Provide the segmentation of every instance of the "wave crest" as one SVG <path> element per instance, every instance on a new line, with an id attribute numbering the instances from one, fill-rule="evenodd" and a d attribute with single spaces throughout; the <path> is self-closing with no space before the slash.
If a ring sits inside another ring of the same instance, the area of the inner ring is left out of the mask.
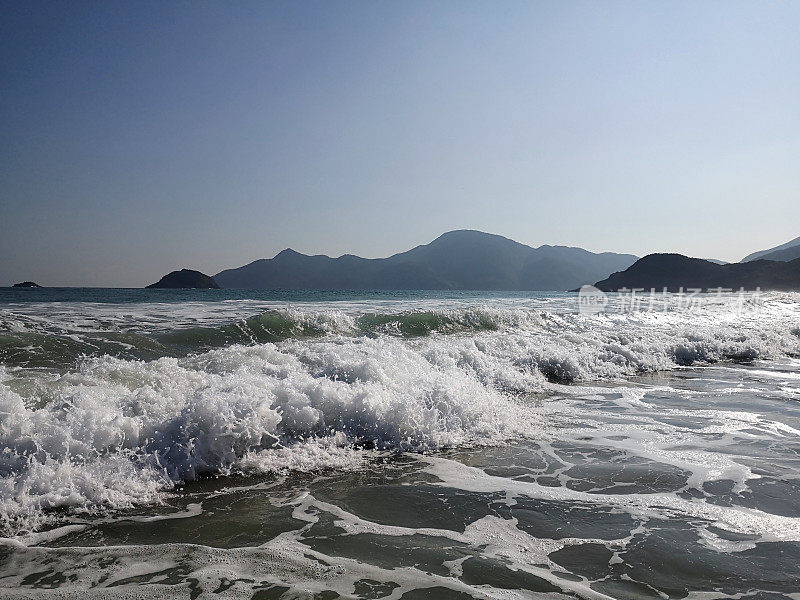
<path id="1" fill-rule="evenodd" d="M 526 398 L 558 383 L 620 378 L 645 372 L 720 360 L 746 360 L 800 354 L 796 303 L 778 301 L 738 315 L 715 308 L 695 313 L 654 313 L 582 315 L 508 309 L 461 308 L 388 314 L 346 314 L 340 311 L 271 311 L 240 323 L 213 328 L 213 335 L 228 336 L 220 347 L 199 350 L 210 338 L 183 338 L 181 342 L 195 351 L 143 360 L 117 352 L 76 359 L 75 365 L 50 370 L 0 366 L 0 512 L 6 532 L 35 528 L 55 517 L 52 508 L 89 512 L 157 501 L 175 484 L 211 475 L 359 466 L 367 449 L 427 452 L 449 447 L 501 443 L 518 436 L 535 437 L 541 434 L 534 404 Z"/>

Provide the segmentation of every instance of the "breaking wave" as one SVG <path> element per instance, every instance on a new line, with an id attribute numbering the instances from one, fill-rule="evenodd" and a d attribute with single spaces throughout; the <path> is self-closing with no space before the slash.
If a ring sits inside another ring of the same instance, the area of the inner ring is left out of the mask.
<path id="1" fill-rule="evenodd" d="M 581 315 L 508 307 L 461 307 L 400 312 L 321 310 L 266 310 L 255 316 L 220 324 L 191 322 L 165 331 L 164 320 L 140 318 L 128 329 L 102 321 L 66 319 L 60 324 L 7 313 L 0 327 L 0 506 L 0 517 L 6 533 L 37 529 L 67 513 L 93 512 L 161 501 L 173 486 L 205 476 L 357 467 L 374 451 L 435 451 L 443 448 L 499 444 L 514 438 L 540 435 L 533 397 L 559 383 L 608 379 L 705 362 L 760 359 L 800 354 L 800 310 L 794 296 L 778 295 L 742 312 L 717 304 L 688 312 Z"/>
<path id="2" fill-rule="evenodd" d="M 507 326 L 519 325 L 529 319 L 529 314 L 481 309 L 411 311 L 395 313 L 369 312 L 355 316 L 336 310 L 308 312 L 274 309 L 224 324 L 201 326 L 182 326 L 169 323 L 143 328 L 141 322 L 125 330 L 102 323 L 82 324 L 79 328 L 63 322 L 60 326 L 18 316 L 0 323 L 0 360 L 4 365 L 42 367 L 57 366 L 74 362 L 86 356 L 109 354 L 126 358 L 147 360 L 165 355 L 182 356 L 195 352 L 237 344 L 275 343 L 290 339 L 311 339 L 329 335 L 364 336 L 374 337 L 384 335 L 411 338 L 437 333 L 443 334 L 476 331 L 492 331 Z"/>

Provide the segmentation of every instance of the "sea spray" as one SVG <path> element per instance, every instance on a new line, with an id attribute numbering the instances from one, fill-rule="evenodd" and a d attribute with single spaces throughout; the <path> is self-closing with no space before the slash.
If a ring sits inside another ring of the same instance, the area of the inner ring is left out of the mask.
<path id="1" fill-rule="evenodd" d="M 292 469 L 357 468 L 371 452 L 432 452 L 447 448 L 502 444 L 513 438 L 537 439 L 541 430 L 532 398 L 560 383 L 617 379 L 646 372 L 724 360 L 749 360 L 799 354 L 798 306 L 791 295 L 770 295 L 761 305 L 737 312 L 723 303 L 709 302 L 698 310 L 586 315 L 521 305 L 520 301 L 484 306 L 427 306 L 393 313 L 362 305 L 273 309 L 218 324 L 213 302 L 187 315 L 185 306 L 136 306 L 137 313 L 116 322 L 94 315 L 92 306 L 58 306 L 55 318 L 31 318 L 24 308 L 3 309 L 0 390 L 0 502 L 6 533 L 38 528 L 66 513 L 89 513 L 161 501 L 174 485 L 204 477 Z M 220 313 L 227 319 L 240 307 L 225 305 Z"/>

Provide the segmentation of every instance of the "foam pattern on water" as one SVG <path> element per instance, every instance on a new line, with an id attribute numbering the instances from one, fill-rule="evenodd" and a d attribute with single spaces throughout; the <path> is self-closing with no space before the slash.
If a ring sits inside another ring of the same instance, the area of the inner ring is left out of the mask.
<path id="1" fill-rule="evenodd" d="M 518 305 L 422 307 L 415 311 L 377 312 L 368 307 L 306 307 L 267 312 L 229 324 L 213 325 L 214 317 L 188 318 L 178 305 L 168 332 L 163 329 L 170 307 L 137 307 L 136 327 L 126 329 L 83 307 L 58 307 L 58 319 L 33 318 L 24 310 L 7 310 L 2 318 L 6 335 L 35 335 L 103 348 L 96 335 L 127 336 L 133 350 L 147 349 L 161 356 L 145 360 L 109 351 L 58 354 L 57 360 L 35 368 L 19 358 L 47 351 L 41 346 L 17 349 L 0 374 L 0 511 L 7 533 L 37 529 L 67 513 L 92 513 L 161 501 L 174 485 L 206 476 L 353 467 L 371 450 L 432 452 L 445 448 L 501 444 L 513 438 L 538 438 L 541 427 L 530 396 L 552 391 L 552 382 L 594 381 L 706 362 L 776 357 L 800 353 L 799 309 L 792 295 L 775 295 L 744 310 L 714 301 L 696 310 L 586 316 L 563 310 L 544 311 Z M 235 330 L 261 334 L 229 343 L 214 337 Z M 164 340 L 171 336 L 195 351 L 167 352 Z"/>

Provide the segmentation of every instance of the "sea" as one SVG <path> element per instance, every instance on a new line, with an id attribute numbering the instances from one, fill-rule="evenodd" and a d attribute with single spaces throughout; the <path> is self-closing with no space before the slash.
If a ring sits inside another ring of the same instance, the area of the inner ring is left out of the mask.
<path id="1" fill-rule="evenodd" d="M 800 599 L 800 293 L 662 295 L 641 303 L 610 293 L 596 310 L 583 310 L 577 293 L 508 292 L 23 289 L 0 289 L 0 598 L 405 599 Z"/>

